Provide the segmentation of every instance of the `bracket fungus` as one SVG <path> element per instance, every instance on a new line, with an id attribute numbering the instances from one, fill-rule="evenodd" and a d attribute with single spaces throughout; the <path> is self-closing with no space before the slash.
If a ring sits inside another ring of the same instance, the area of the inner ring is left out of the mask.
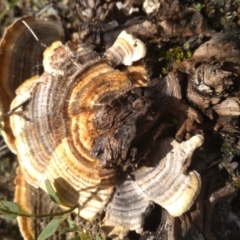
<path id="1" fill-rule="evenodd" d="M 176 217 L 181 215 L 189 209 L 192 205 L 201 188 L 201 182 L 199 174 L 195 171 L 193 171 L 187 174 L 184 174 L 184 167 L 189 164 L 189 161 L 194 150 L 198 147 L 202 145 L 203 139 L 202 135 L 196 135 L 185 142 L 179 143 L 175 140 L 170 138 L 158 141 L 150 153 L 147 158 L 152 165 L 141 167 L 134 172 L 126 176 L 126 178 L 117 188 L 112 200 L 107 207 L 106 214 L 103 225 L 108 226 L 115 226 L 110 233 L 110 235 L 124 237 L 129 230 L 134 230 L 141 233 L 143 229 L 143 222 L 144 224 L 143 214 L 149 205 L 153 203 L 159 204 L 167 210 L 171 215 Z"/>
<path id="2" fill-rule="evenodd" d="M 0 60 L 1 64 L 0 79 L 1 83 L 0 94 L 0 99 L 3 115 L 2 114 L 3 133 L 7 139 L 8 145 L 13 152 L 14 150 L 13 138 L 9 124 L 9 117 L 7 113 L 10 109 L 10 104 L 14 97 L 16 88 L 25 80 L 37 74 L 41 74 L 43 70 L 42 63 L 42 53 L 45 48 L 54 41 L 59 40 L 63 40 L 64 36 L 64 32 L 62 27 L 58 20 L 53 18 L 36 20 L 35 18 L 28 16 L 17 20 L 10 26 L 6 30 L 0 42 Z M 38 38 L 36 39 L 26 26 L 27 24 Z"/>
<path id="3" fill-rule="evenodd" d="M 190 208 L 200 190 L 201 182 L 198 172 L 193 171 L 189 173 L 186 171 L 191 161 L 191 156 L 195 149 L 203 143 L 203 137 L 199 134 L 184 142 L 180 143 L 170 138 L 165 139 L 153 134 L 161 118 L 166 113 L 175 111 L 160 107 L 161 103 L 168 104 L 173 98 L 177 98 L 178 94 L 171 89 L 171 80 L 163 79 L 161 84 L 166 84 L 169 88 L 154 87 L 149 83 L 148 74 L 143 63 L 141 63 L 141 74 L 134 74 L 131 65 L 122 71 L 115 68 L 118 64 L 130 65 L 144 57 L 146 53 L 146 48 L 143 42 L 123 30 L 113 45 L 101 56 L 90 47 L 76 40 L 63 44 L 59 41 L 55 41 L 44 52 L 43 66 L 45 70 L 41 76 L 37 75 L 30 78 L 21 84 L 22 80 L 15 82 L 16 77 L 11 80 L 9 73 L 5 72 L 6 77 L 1 76 L 1 87 L 5 92 L 1 92 L 1 99 L 4 115 L 10 111 L 11 115 L 3 118 L 5 140 L 13 152 L 17 154 L 21 171 L 28 184 L 46 191 L 45 180 L 50 182 L 65 207 L 79 206 L 78 212 L 81 217 L 88 220 L 93 220 L 98 213 L 106 209 L 106 215 L 102 225 L 114 227 L 112 235 L 117 234 L 120 238 L 125 236 L 129 230 L 135 230 L 141 232 L 143 225 L 142 215 L 148 206 L 153 202 L 162 206 L 173 216 L 179 216 Z M 144 153 L 144 160 L 136 160 L 136 169 L 129 167 L 128 163 L 139 157 L 138 152 L 144 137 L 152 135 L 153 143 Z M 5 41 L 9 34 L 8 29 L 1 43 L 1 51 L 8 51 Z M 186 109 L 178 98 L 171 106 L 180 109 Z M 12 56 L 5 54 L 1 56 L 1 61 L 12 61 Z M 185 114 L 191 114 L 193 120 L 197 119 L 197 115 L 192 109 Z M 15 84 L 20 85 L 17 89 L 15 98 L 13 93 Z M 12 93 L 6 99 L 4 94 L 8 91 Z M 119 173 L 122 174 L 121 180 L 123 184 L 119 184 Z M 10 29 L 16 27 L 17 22 Z M 57 33 L 59 39 L 61 34 Z"/>

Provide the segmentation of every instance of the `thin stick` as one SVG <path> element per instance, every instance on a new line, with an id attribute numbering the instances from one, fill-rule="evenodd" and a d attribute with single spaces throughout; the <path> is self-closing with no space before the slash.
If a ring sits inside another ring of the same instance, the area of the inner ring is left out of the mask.
<path id="1" fill-rule="evenodd" d="M 21 107 L 27 102 L 31 99 L 26 99 L 26 100 L 15 107 L 9 111 L 8 111 L 6 115 L 10 116 L 15 113 L 16 110 Z"/>
<path id="2" fill-rule="evenodd" d="M 28 24 L 23 20 L 22 21 L 22 22 L 30 32 L 38 43 L 43 47 L 46 48 L 47 47 L 46 44 L 40 42 L 38 37 L 37 36 Z"/>
<path id="3" fill-rule="evenodd" d="M 27 23 L 23 20 L 22 21 L 22 22 L 28 29 L 36 40 L 39 42 L 39 39 L 38 38 L 34 32 Z"/>

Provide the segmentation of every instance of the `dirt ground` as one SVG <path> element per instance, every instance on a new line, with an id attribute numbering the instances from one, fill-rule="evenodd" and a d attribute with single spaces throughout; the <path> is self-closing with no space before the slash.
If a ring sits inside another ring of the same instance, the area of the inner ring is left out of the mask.
<path id="1" fill-rule="evenodd" d="M 147 16 L 142 9 L 142 0 L 122 1 L 123 2 L 130 2 L 132 7 L 141 9 L 131 14 L 127 13 L 127 6 L 124 11 L 112 10 L 107 13 L 103 6 L 107 3 L 116 1 L 94 1 L 98 3 L 91 9 L 91 13 L 87 16 L 82 13 L 85 7 L 83 3 L 88 7 L 88 0 L 37 1 L 19 0 L 11 6 L 10 0 L 0 0 L 0 35 L 1 37 L 6 27 L 17 18 L 28 15 L 34 15 L 49 3 L 58 10 L 68 41 L 73 33 L 79 32 L 86 42 L 90 44 L 95 44 L 96 48 L 102 51 L 102 42 L 108 47 L 112 42 L 112 38 L 117 28 L 126 28 L 132 32 L 143 31 L 142 35 L 143 40 L 148 41 L 148 65 L 151 69 L 153 77 L 166 73 L 174 68 L 176 63 L 181 62 L 191 56 L 195 49 L 208 40 L 216 33 L 222 32 L 232 34 L 239 37 L 240 27 L 240 1 L 236 0 L 195 1 L 187 0 L 173 1 L 178 7 L 178 11 L 186 15 L 193 14 L 182 9 L 193 9 L 195 18 L 191 18 L 194 30 L 186 24 L 181 33 L 180 27 L 175 35 L 170 36 L 164 26 L 159 24 L 159 15 Z M 210 195 L 228 182 L 239 188 L 239 167 L 233 170 L 228 168 L 228 155 L 232 153 L 234 161 L 240 163 L 240 145 L 239 116 L 231 119 L 231 127 L 221 121 L 222 125 L 227 126 L 224 131 L 213 131 L 213 123 L 207 120 L 203 129 L 206 134 L 204 147 L 198 152 L 196 158 L 200 161 L 194 161 L 192 168 L 198 169 L 203 177 L 203 188 L 205 192 L 201 192 L 195 208 L 205 211 L 206 219 L 200 219 L 202 227 L 201 231 L 197 228 L 191 227 L 191 231 L 179 229 L 185 225 L 186 229 L 193 221 L 197 225 L 190 214 L 184 216 L 181 220 L 184 224 L 178 224 L 179 219 L 174 222 L 176 239 L 214 239 L 207 232 L 212 231 L 215 239 L 224 240 L 230 240 L 239 239 L 240 233 L 240 196 L 238 190 L 226 197 L 222 198 L 220 202 L 215 201 L 212 207 L 206 208 L 205 195 Z M 17 161 L 15 156 L 9 151 L 1 136 L 0 141 L 0 200 L 14 200 L 14 181 L 16 174 Z M 158 216 L 163 212 L 160 207 L 154 205 L 145 225 L 145 234 L 141 236 L 133 232 L 128 235 L 126 239 L 168 239 L 161 232 L 162 223 Z M 0 218 L 0 240 L 21 240 L 16 220 L 8 221 Z M 162 28 L 162 35 L 158 36 L 156 32 L 146 31 L 137 29 L 137 22 L 147 18 L 156 27 L 157 31 Z M 162 46 L 160 51 L 161 65 L 157 65 L 156 60 L 149 57 L 156 50 L 158 45 Z M 166 12 L 162 14 L 165 18 L 174 21 L 173 12 L 169 12 L 170 18 Z M 193 44 L 190 49 L 183 48 L 185 42 Z M 110 22 L 117 21 L 117 27 L 112 27 Z M 179 231 L 187 232 L 183 238 Z M 100 18 L 101 12 L 106 13 L 105 17 Z M 218 171 L 220 162 L 223 170 Z M 207 223 L 211 224 L 211 228 L 206 227 Z M 133 30 L 128 26 L 133 25 Z M 172 1 L 160 1 L 163 3 Z M 183 17 L 183 23 L 187 19 Z"/>

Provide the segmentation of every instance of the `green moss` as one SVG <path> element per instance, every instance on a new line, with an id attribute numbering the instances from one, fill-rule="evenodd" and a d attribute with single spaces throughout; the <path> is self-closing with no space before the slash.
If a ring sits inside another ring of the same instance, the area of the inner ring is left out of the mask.
<path id="1" fill-rule="evenodd" d="M 173 118 L 170 125 L 171 127 L 175 127 L 178 126 L 179 122 L 178 119 L 174 118 Z"/>
<path id="2" fill-rule="evenodd" d="M 225 142 L 222 144 L 221 151 L 226 153 L 230 153 L 234 155 L 240 155 L 236 152 L 238 151 L 236 151 L 232 148 Z"/>
<path id="3" fill-rule="evenodd" d="M 184 58 L 184 54 L 183 50 L 179 47 L 175 47 L 168 50 L 170 51 L 167 51 L 166 56 L 166 58 L 169 60 L 173 60 L 175 62 L 181 62 Z"/>
<path id="4" fill-rule="evenodd" d="M 11 162 L 10 164 L 10 159 L 6 157 L 5 158 L 1 158 L 0 161 L 0 173 L 3 173 L 9 170 L 10 166 Z"/>
<path id="5" fill-rule="evenodd" d="M 198 3 L 194 3 L 193 6 L 194 9 L 200 12 L 204 6 L 204 4 Z"/>
<path id="6" fill-rule="evenodd" d="M 168 73 L 168 68 L 167 67 L 163 67 L 161 70 L 161 73 L 165 75 Z"/>
<path id="7" fill-rule="evenodd" d="M 189 50 L 190 46 L 188 46 L 189 44 L 188 45 L 181 47 L 183 46 L 175 46 L 168 49 L 163 49 L 160 51 L 160 55 L 163 60 L 164 58 L 163 62 L 164 66 L 162 67 L 161 72 L 163 74 L 167 74 L 171 68 L 172 68 L 175 63 L 179 63 L 183 61 L 192 57 L 192 52 Z"/>
<path id="8" fill-rule="evenodd" d="M 233 179 L 233 185 L 238 188 L 240 188 L 240 178 L 238 177 L 233 177 L 232 181 Z"/>
<path id="9" fill-rule="evenodd" d="M 189 58 L 193 57 L 192 56 L 192 52 L 188 50 L 186 53 L 186 57 Z"/>

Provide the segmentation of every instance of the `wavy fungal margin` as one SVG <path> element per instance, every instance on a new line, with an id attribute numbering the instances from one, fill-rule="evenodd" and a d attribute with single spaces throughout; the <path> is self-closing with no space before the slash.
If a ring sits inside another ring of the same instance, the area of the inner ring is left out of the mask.
<path id="1" fill-rule="evenodd" d="M 69 42 L 64 45 L 59 42 L 55 42 L 45 50 L 43 63 L 45 72 L 40 76 L 34 77 L 24 82 L 16 91 L 17 95 L 12 102 L 11 109 L 16 109 L 23 114 L 13 114 L 10 118 L 11 127 L 15 138 L 15 145 L 21 170 L 29 184 L 39 187 L 46 191 L 44 183 L 47 178 L 56 190 L 63 205 L 70 207 L 79 205 L 78 211 L 80 216 L 88 220 L 92 220 L 98 212 L 102 211 L 112 195 L 116 180 L 116 170 L 102 168 L 98 160 L 90 155 L 94 140 L 98 133 L 94 125 L 94 117 L 98 108 L 102 106 L 101 99 L 110 99 L 116 94 L 126 91 L 139 85 L 129 78 L 127 74 L 114 69 L 111 64 L 125 59 L 129 62 L 132 57 L 134 62 L 144 56 L 146 51 L 143 43 L 138 39 L 133 51 L 128 51 L 136 41 L 132 36 L 123 31 L 112 48 L 116 48 L 116 43 L 120 42 L 121 47 L 117 44 L 118 49 L 114 51 L 110 48 L 106 53 L 106 58 L 102 58 L 88 46 L 75 41 Z M 138 48 L 144 49 L 140 55 Z"/>
<path id="2" fill-rule="evenodd" d="M 180 143 L 171 138 L 157 140 L 147 157 L 150 166 L 142 166 L 130 173 L 123 172 L 124 178 L 120 185 L 118 181 L 118 173 L 115 168 L 107 167 L 96 156 L 102 152 L 92 153 L 96 140 L 100 134 L 110 136 L 99 140 L 103 140 L 111 146 L 117 145 L 115 130 L 111 132 L 104 124 L 113 125 L 124 129 L 130 126 L 137 128 L 135 123 L 145 114 L 151 112 L 152 102 L 144 94 L 144 89 L 148 89 L 148 74 L 143 64 L 131 66 L 133 62 L 137 61 L 146 55 L 146 47 L 140 40 L 127 33 L 123 30 L 112 47 L 107 50 L 102 57 L 88 46 L 77 41 L 73 41 L 63 44 L 59 41 L 55 41 L 52 45 L 45 50 L 43 59 L 44 73 L 30 78 L 17 88 L 11 89 L 10 84 L 1 79 L 1 84 L 9 95 L 6 101 L 1 95 L 5 113 L 11 111 L 10 124 L 9 117 L 4 117 L 3 121 L 6 129 L 11 128 L 11 132 L 5 131 L 5 138 L 13 152 L 17 154 L 19 161 L 22 180 L 35 187 L 39 187 L 46 191 L 45 180 L 49 180 L 65 207 L 79 206 L 78 212 L 80 216 L 88 220 L 93 220 L 99 212 L 106 210 L 103 226 L 112 228 L 109 235 L 123 238 L 131 229 L 142 233 L 143 223 L 143 214 L 149 205 L 153 202 L 162 206 L 173 216 L 179 216 L 189 209 L 193 203 L 200 190 L 201 182 L 199 174 L 194 171 L 185 174 L 186 162 L 191 160 L 191 156 L 195 149 L 203 143 L 203 135 L 196 135 L 187 141 Z M 112 105 L 121 108 L 113 118 L 114 124 L 109 119 L 103 118 L 98 121 L 104 130 L 97 125 L 96 120 L 103 112 L 107 117 Z M 122 156 L 126 156 L 136 136 L 126 136 L 123 142 L 128 139 L 127 148 Z M 17 183 L 16 200 L 28 189 L 21 187 L 20 177 Z M 155 119 L 151 116 L 146 128 L 142 127 L 139 136 L 149 129 L 159 116 L 157 114 Z M 130 65 L 122 72 L 114 68 L 119 64 Z M 124 106 L 131 107 L 132 112 L 125 112 Z M 127 118 L 136 122 L 131 125 L 127 125 Z M 103 155 L 111 159 L 111 155 L 107 150 Z M 60 29 L 55 40 L 59 39 L 61 34 Z M 7 49 L 2 41 L 0 48 Z M 117 119 L 119 112 L 122 118 Z M 25 224 L 20 219 L 19 224 Z M 21 203 L 25 200 L 21 196 Z M 14 90 L 17 94 L 14 99 Z M 123 119 L 122 123 L 117 122 Z"/>
<path id="3" fill-rule="evenodd" d="M 106 211 L 106 216 L 103 223 L 103 226 L 115 226 L 108 234 L 112 236 L 120 236 L 120 239 L 124 237 L 129 231 L 134 230 L 140 233 L 142 232 L 144 220 L 142 215 L 153 202 L 163 207 L 174 217 L 180 216 L 190 208 L 198 195 L 201 188 L 201 180 L 199 174 L 195 171 L 184 174 L 184 166 L 191 157 L 195 149 L 201 146 L 204 140 L 202 135 L 196 135 L 185 142 L 179 143 L 177 141 L 170 138 L 161 140 L 158 141 L 151 152 L 147 157 L 152 166 L 147 167 L 145 166 L 138 169 L 133 173 L 127 176 L 125 181 L 119 186 L 117 188 L 112 200 L 109 204 Z"/>

